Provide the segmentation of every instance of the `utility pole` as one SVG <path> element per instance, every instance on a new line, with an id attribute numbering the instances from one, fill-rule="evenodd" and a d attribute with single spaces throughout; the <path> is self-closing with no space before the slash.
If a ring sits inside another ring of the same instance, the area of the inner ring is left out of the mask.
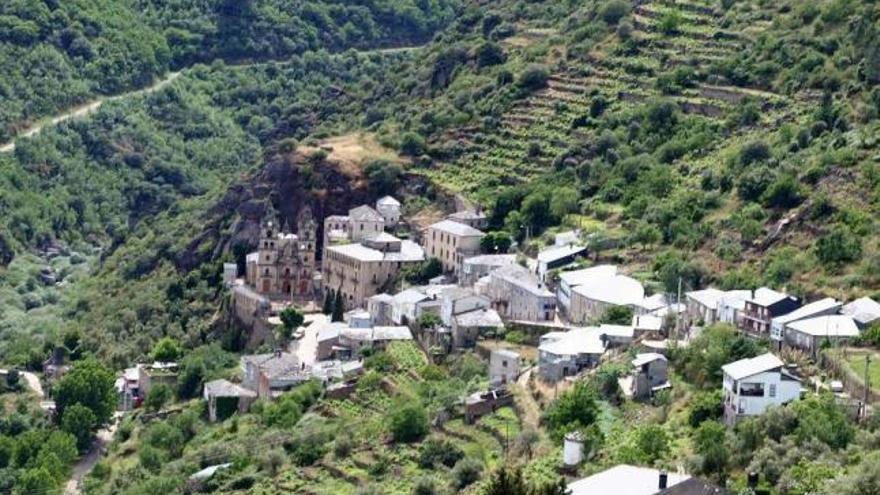
<path id="1" fill-rule="evenodd" d="M 870 359 L 870 354 L 865 354 L 865 368 L 864 381 L 863 404 L 863 418 L 867 418 L 867 412 L 868 398 L 870 387 L 869 371 Z"/>
<path id="2" fill-rule="evenodd" d="M 674 342 L 677 342 L 678 337 L 681 330 L 681 298 L 682 280 L 679 276 L 677 287 L 676 310 L 676 321 Z"/>

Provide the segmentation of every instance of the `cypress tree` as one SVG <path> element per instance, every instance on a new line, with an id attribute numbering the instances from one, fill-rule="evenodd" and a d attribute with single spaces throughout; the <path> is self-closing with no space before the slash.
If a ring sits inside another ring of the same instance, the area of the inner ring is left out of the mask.
<path id="1" fill-rule="evenodd" d="M 336 294 L 333 306 L 331 321 L 334 322 L 340 322 L 344 320 L 344 304 L 342 295 L 341 291 L 337 291 Z"/>
<path id="2" fill-rule="evenodd" d="M 325 297 L 322 308 L 322 313 L 326 315 L 330 315 L 332 313 L 334 304 L 334 292 L 331 288 L 330 290 L 326 291 Z"/>

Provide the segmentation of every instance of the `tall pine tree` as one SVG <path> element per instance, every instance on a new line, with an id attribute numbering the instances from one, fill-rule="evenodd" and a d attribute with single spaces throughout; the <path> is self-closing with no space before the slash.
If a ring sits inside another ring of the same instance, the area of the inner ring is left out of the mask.
<path id="1" fill-rule="evenodd" d="M 342 322 L 344 318 L 344 303 L 342 294 L 341 290 L 337 290 L 333 306 L 331 321 L 334 322 Z"/>
<path id="2" fill-rule="evenodd" d="M 325 297 L 322 308 L 322 313 L 326 315 L 330 315 L 332 313 L 334 304 L 334 291 L 331 289 L 326 292 Z"/>

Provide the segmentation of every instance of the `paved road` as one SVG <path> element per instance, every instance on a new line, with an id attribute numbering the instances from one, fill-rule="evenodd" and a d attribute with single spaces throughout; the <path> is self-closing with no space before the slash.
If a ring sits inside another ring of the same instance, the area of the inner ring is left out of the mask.
<path id="1" fill-rule="evenodd" d="M 304 328 L 304 333 L 303 337 L 290 343 L 289 351 L 296 354 L 301 363 L 305 363 L 307 366 L 311 366 L 316 360 L 317 346 L 317 331 L 330 321 L 329 316 L 319 313 L 305 314 L 305 322 L 311 322 L 311 324 Z"/>
<path id="2" fill-rule="evenodd" d="M 110 443 L 116 430 L 121 415 L 118 411 L 114 416 L 113 421 L 108 427 L 98 431 L 95 439 L 90 450 L 74 465 L 71 478 L 65 483 L 64 495 L 79 495 L 81 492 L 81 482 L 101 459 L 106 449 L 106 445 Z"/>

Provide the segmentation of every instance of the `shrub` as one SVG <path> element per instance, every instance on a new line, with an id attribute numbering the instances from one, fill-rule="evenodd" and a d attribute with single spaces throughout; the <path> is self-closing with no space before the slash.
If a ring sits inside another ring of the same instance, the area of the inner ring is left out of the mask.
<path id="1" fill-rule="evenodd" d="M 688 417 L 688 421 L 691 426 L 695 428 L 705 421 L 711 420 L 715 420 L 721 417 L 723 413 L 723 400 L 720 390 L 697 393 L 690 402 L 691 408 Z"/>
<path id="2" fill-rule="evenodd" d="M 456 463 L 464 457 L 464 453 L 458 446 L 447 440 L 433 439 L 429 439 L 422 444 L 419 454 L 419 465 L 424 468 L 432 468 L 439 464 L 449 467 L 453 467 Z"/>
<path id="3" fill-rule="evenodd" d="M 483 467 L 478 461 L 474 459 L 465 458 L 457 462 L 452 471 L 453 477 L 457 489 L 463 489 L 477 481 L 481 475 Z"/>
<path id="4" fill-rule="evenodd" d="M 400 403 L 393 409 L 389 419 L 389 427 L 395 441 L 407 443 L 420 440 L 428 433 L 429 427 L 427 413 L 422 405 L 416 402 L 409 401 L 404 403 Z"/>
<path id="5" fill-rule="evenodd" d="M 529 66 L 518 76 L 517 85 L 521 88 L 528 91 L 534 91 L 546 87 L 549 76 L 549 70 L 544 66 L 534 64 Z"/>
<path id="6" fill-rule="evenodd" d="M 792 175 L 787 174 L 777 178 L 764 192 L 762 197 L 764 204 L 770 207 L 787 208 L 793 208 L 802 202 L 803 198 L 803 191 L 797 179 Z"/>
<path id="7" fill-rule="evenodd" d="M 861 257 L 862 251 L 861 239 L 848 227 L 839 225 L 833 228 L 829 233 L 819 238 L 816 244 L 817 255 L 821 262 L 833 265 L 840 265 L 849 262 L 857 261 Z"/>
<path id="8" fill-rule="evenodd" d="M 598 14 L 602 21 L 609 25 L 617 25 L 620 20 L 629 12 L 629 7 L 628 3 L 621 0 L 609 0 L 600 7 Z"/>
<path id="9" fill-rule="evenodd" d="M 400 149 L 401 153 L 411 156 L 418 156 L 424 153 L 426 148 L 425 139 L 420 135 L 413 132 L 408 132 L 402 135 Z"/>
<path id="10" fill-rule="evenodd" d="M 178 342 L 170 337 L 166 337 L 159 340 L 154 346 L 151 354 L 153 359 L 160 362 L 174 362 L 181 356 L 183 352 Z"/>
<path id="11" fill-rule="evenodd" d="M 484 67 L 496 65 L 503 63 L 505 60 L 505 55 L 501 46 L 493 42 L 484 42 L 477 47 L 475 55 L 478 67 Z"/>

